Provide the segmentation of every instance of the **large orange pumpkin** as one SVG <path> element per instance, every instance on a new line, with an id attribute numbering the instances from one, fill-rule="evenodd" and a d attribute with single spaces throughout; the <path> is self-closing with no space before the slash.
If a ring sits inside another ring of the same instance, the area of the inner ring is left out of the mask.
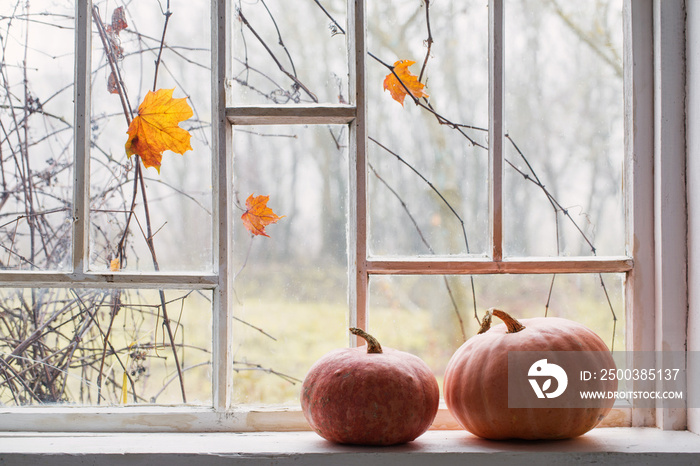
<path id="1" fill-rule="evenodd" d="M 493 309 L 485 316 L 481 332 L 467 341 L 455 353 L 447 365 L 444 382 L 444 398 L 449 411 L 466 430 L 480 437 L 491 439 L 554 439 L 575 437 L 592 429 L 608 414 L 615 399 L 590 401 L 584 405 L 579 402 L 561 407 L 550 407 L 555 400 L 536 400 L 541 404 L 509 406 L 508 376 L 509 370 L 509 352 L 539 352 L 516 355 L 535 356 L 541 352 L 553 352 L 565 359 L 566 372 L 572 374 L 563 385 L 570 395 L 578 395 L 580 390 L 617 391 L 617 381 L 590 377 L 583 381 L 579 374 L 583 368 L 613 369 L 615 364 L 605 343 L 591 329 L 570 320 L 555 317 L 524 319 L 519 322 L 501 310 Z M 519 377 L 511 388 L 521 390 L 523 395 L 543 397 L 536 393 L 537 388 L 527 379 L 527 375 L 542 375 L 531 372 L 539 368 L 528 363 L 516 369 L 525 371 L 523 377 Z M 491 314 L 499 317 L 505 323 L 489 329 Z M 550 380 L 542 386 L 546 388 L 558 386 Z M 553 367 L 552 361 L 541 360 Z"/>
<path id="2" fill-rule="evenodd" d="M 376 339 L 359 329 L 352 328 L 351 332 L 365 339 L 368 344 L 360 347 L 337 349 L 325 355 L 310 368 L 302 385 L 301 404 L 302 410 L 311 427 L 325 439 L 339 443 L 369 445 L 391 445 L 412 441 L 427 430 L 436 416 L 439 402 L 439 389 L 435 376 L 426 364 L 417 356 L 389 348 L 382 348 Z"/>

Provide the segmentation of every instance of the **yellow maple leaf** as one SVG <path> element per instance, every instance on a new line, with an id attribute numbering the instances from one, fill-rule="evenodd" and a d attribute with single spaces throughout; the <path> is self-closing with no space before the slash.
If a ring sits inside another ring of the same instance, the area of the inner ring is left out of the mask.
<path id="1" fill-rule="evenodd" d="M 117 258 L 115 258 L 110 261 L 110 271 L 114 272 L 119 271 L 121 267 L 120 264 L 120 260 Z"/>
<path id="2" fill-rule="evenodd" d="M 409 60 L 399 60 L 394 63 L 393 67 L 394 73 L 389 73 L 385 78 L 383 84 L 384 90 L 389 90 L 393 99 L 400 103 L 403 107 L 404 99 L 408 95 L 407 88 L 414 97 L 418 99 L 422 97 L 429 97 L 429 95 L 423 91 L 424 84 L 419 81 L 417 76 L 413 75 L 407 68 L 416 62 Z"/>
<path id="3" fill-rule="evenodd" d="M 190 143 L 191 136 L 189 132 L 179 127 L 179 123 L 193 116 L 193 112 L 185 98 L 172 98 L 174 89 L 160 89 L 155 92 L 148 92 L 138 110 L 138 114 L 132 121 L 127 132 L 129 136 L 125 146 L 128 158 L 135 154 L 139 155 L 145 167 L 155 167 L 160 173 L 160 166 L 164 150 L 170 150 L 176 153 L 183 154 L 188 150 L 192 150 Z"/>

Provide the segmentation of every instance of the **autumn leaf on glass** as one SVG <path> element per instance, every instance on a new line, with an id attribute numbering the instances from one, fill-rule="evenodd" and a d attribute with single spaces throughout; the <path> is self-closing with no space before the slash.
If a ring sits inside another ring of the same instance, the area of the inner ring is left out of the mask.
<path id="1" fill-rule="evenodd" d="M 269 196 L 262 195 L 258 196 L 251 194 L 246 201 L 246 209 L 241 217 L 246 228 L 254 235 L 261 235 L 269 237 L 265 231 L 267 225 L 276 223 L 282 218 L 274 213 L 271 208 L 267 207 Z"/>
<path id="2" fill-rule="evenodd" d="M 403 107 L 404 100 L 409 90 L 414 98 L 418 99 L 422 97 L 429 97 L 429 95 L 423 91 L 424 84 L 419 81 L 417 76 L 413 75 L 407 68 L 416 62 L 409 60 L 399 60 L 394 63 L 393 68 L 394 73 L 390 73 L 385 77 L 383 85 L 384 90 L 389 90 L 393 99 L 400 103 Z"/>
<path id="3" fill-rule="evenodd" d="M 138 114 L 132 121 L 127 132 L 129 136 L 125 146 L 128 158 L 135 154 L 139 155 L 145 167 L 155 167 L 159 173 L 164 150 L 169 150 L 176 153 L 183 154 L 188 150 L 192 150 L 190 143 L 191 134 L 179 126 L 179 123 L 193 116 L 193 112 L 185 98 L 172 98 L 174 89 L 161 89 L 155 92 L 148 92 L 138 110 Z"/>

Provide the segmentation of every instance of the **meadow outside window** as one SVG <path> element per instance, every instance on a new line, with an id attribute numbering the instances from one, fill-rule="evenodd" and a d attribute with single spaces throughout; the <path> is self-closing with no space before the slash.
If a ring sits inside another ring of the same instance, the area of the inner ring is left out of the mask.
<path id="1" fill-rule="evenodd" d="M 7 2 L 0 11 L 2 101 L 0 144 L 2 195 L 0 202 L 0 415 L 9 430 L 251 431 L 307 429 L 298 407 L 300 381 L 312 363 L 330 349 L 350 344 L 347 326 L 365 327 L 388 346 L 416 353 L 432 367 L 440 381 L 450 354 L 475 331 L 487 307 L 507 308 L 522 317 L 556 315 L 586 323 L 614 349 L 655 349 L 663 340 L 684 349 L 685 329 L 659 323 L 658 307 L 671 321 L 674 277 L 660 277 L 658 253 L 684 261 L 682 220 L 659 210 L 655 226 L 668 233 L 655 245 L 654 195 L 662 187 L 684 202 L 666 170 L 674 170 L 673 121 L 655 122 L 652 83 L 656 78 L 657 92 L 678 87 L 652 59 L 652 47 L 675 47 L 663 32 L 654 36 L 652 2 L 614 0 L 575 3 L 552 0 L 416 1 L 279 0 L 188 2 L 182 0 L 127 2 L 109 0 L 50 2 Z M 604 425 L 685 427 L 685 412 L 662 413 L 619 405 Z M 270 196 L 266 203 L 280 219 L 255 236 L 241 219 L 257 196 Z M 156 137 L 167 136 L 162 159 L 143 148 L 155 121 Z M 408 94 L 406 68 L 426 87 Z M 451 428 L 456 424 L 442 408 L 435 426 Z M 401 104 L 384 83 L 400 77 L 392 92 L 405 95 Z"/>

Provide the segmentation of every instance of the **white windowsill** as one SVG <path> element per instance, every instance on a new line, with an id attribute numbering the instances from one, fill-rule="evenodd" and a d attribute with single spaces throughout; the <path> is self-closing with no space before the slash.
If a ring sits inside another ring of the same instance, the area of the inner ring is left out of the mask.
<path id="1" fill-rule="evenodd" d="M 683 465 L 700 463 L 700 436 L 686 431 L 663 431 L 652 428 L 598 428 L 577 439 L 554 441 L 485 441 L 462 431 L 430 431 L 409 444 L 392 447 L 356 447 L 330 444 L 312 432 L 260 433 L 101 433 L 94 434 L 13 432 L 0 434 L 0 464 L 35 464 L 44 460 L 57 465 L 94 464 L 106 465 L 129 464 L 170 465 L 253 465 L 257 464 L 292 465 L 395 465 L 408 466 L 429 464 L 433 466 L 457 464 L 585 464 L 594 463 L 635 465 L 642 464 Z"/>

